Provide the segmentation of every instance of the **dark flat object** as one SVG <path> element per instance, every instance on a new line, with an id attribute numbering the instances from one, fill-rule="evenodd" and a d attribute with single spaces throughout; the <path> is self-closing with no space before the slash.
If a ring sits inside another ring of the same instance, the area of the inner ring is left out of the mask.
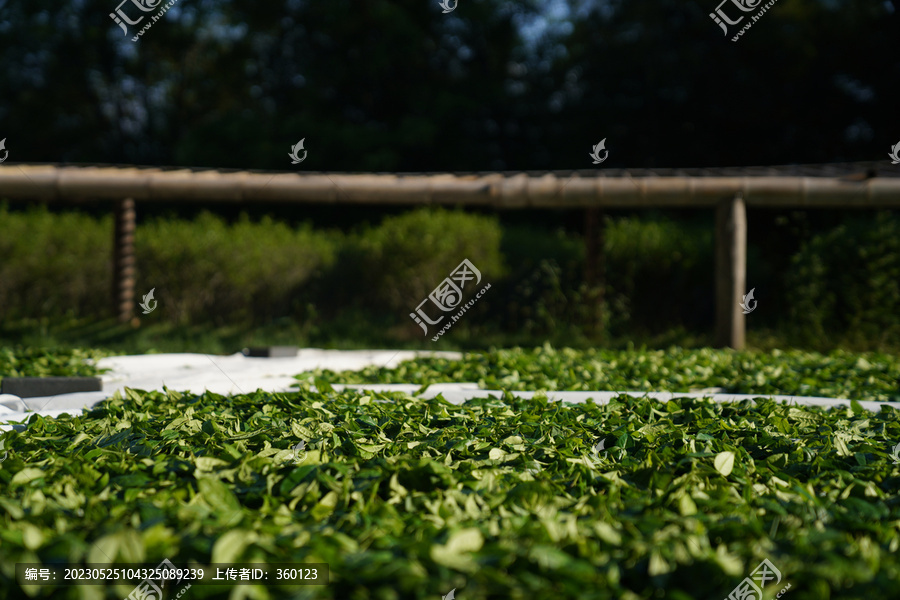
<path id="1" fill-rule="evenodd" d="M 13 395 L 23 398 L 50 396 L 72 393 L 102 391 L 102 380 L 98 377 L 4 377 L 0 383 L 0 393 Z"/>
<path id="2" fill-rule="evenodd" d="M 269 358 L 296 357 L 298 354 L 298 347 L 294 346 L 272 346 L 268 347 L 245 348 L 242 353 L 248 357 L 264 357 Z"/>

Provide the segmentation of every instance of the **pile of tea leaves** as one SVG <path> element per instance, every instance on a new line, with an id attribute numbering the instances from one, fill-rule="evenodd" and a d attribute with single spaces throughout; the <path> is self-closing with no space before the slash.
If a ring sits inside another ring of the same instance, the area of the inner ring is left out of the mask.
<path id="1" fill-rule="evenodd" d="M 5 377 L 93 376 L 101 374 L 106 370 L 96 367 L 96 360 L 113 354 L 107 351 L 94 349 L 47 349 L 41 348 L 0 346 L 0 381 Z"/>
<path id="2" fill-rule="evenodd" d="M 516 348 L 466 353 L 460 361 L 437 357 L 424 357 L 402 362 L 395 369 L 373 366 L 357 371 L 334 372 L 327 370 L 312 371 L 299 377 L 305 381 L 319 378 L 334 383 L 410 383 L 477 382 L 481 388 L 494 390 L 653 391 L 687 392 L 708 388 L 721 388 L 726 393 L 810 396 L 900 402 L 900 356 L 881 353 L 855 353 L 839 350 L 826 354 L 796 350 L 763 352 L 722 349 L 687 349 L 676 347 L 660 350 L 557 349 L 547 345 L 532 350 Z"/>
<path id="3" fill-rule="evenodd" d="M 540 397 L 526 401 L 510 394 L 453 405 L 439 397 L 426 400 L 398 393 L 336 392 L 320 379 L 315 391 L 305 382 L 296 393 L 252 393 L 230 397 L 127 390 L 80 416 L 31 417 L 25 429 L 2 434 L 8 457 L 0 465 L 0 597 L 73 598 L 125 598 L 134 586 L 20 587 L 14 580 L 14 563 L 157 563 L 166 558 L 179 566 L 228 562 L 329 563 L 330 583 L 324 587 L 192 586 L 181 598 L 437 599 L 453 590 L 457 599 L 707 599 L 727 597 L 765 558 L 781 572 L 780 581 L 769 581 L 767 599 L 789 584 L 788 599 L 884 599 L 895 595 L 900 577 L 900 467 L 890 453 L 900 439 L 900 418 L 893 407 L 871 414 L 857 404 L 829 411 L 760 400 L 724 404 L 698 398 L 665 402 L 621 396 L 608 404 L 562 405 Z M 306 446 L 301 460 L 295 450 L 301 440 Z M 578 374 L 559 374 L 560 383 Z"/>

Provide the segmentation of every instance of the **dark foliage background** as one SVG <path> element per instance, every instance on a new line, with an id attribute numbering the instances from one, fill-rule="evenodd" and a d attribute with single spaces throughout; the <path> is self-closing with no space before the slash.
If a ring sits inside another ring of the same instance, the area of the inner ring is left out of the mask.
<path id="1" fill-rule="evenodd" d="M 309 153 L 302 169 L 336 171 L 428 171 L 584 168 L 590 146 L 605 137 L 611 155 L 605 166 L 660 167 L 778 164 L 881 159 L 898 136 L 896 111 L 900 56 L 891 50 L 899 34 L 896 0 L 876 2 L 781 0 L 735 43 L 710 18 L 716 0 L 650 2 L 462 0 L 455 11 L 443 15 L 437 0 L 305 1 L 179 0 L 138 42 L 125 35 L 108 15 L 116 9 L 115 0 L 0 1 L 0 28 L 4 47 L 0 75 L 0 125 L 13 161 L 85 162 L 285 169 L 287 149 L 303 137 Z M 133 18 L 141 14 L 129 1 L 122 9 Z"/>

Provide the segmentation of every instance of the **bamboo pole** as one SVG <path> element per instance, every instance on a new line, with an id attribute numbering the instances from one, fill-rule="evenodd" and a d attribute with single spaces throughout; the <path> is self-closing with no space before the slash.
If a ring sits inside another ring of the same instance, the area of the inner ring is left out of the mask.
<path id="1" fill-rule="evenodd" d="M 746 206 L 740 193 L 730 198 L 721 200 L 716 209 L 715 255 L 716 316 L 716 347 L 728 347 L 739 350 L 745 347 L 745 317 L 740 306 L 746 282 L 746 255 L 747 233 Z"/>
<path id="2" fill-rule="evenodd" d="M 134 308 L 135 268 L 134 236 L 135 230 L 135 201 L 131 197 L 116 201 L 114 211 L 113 268 L 113 309 L 117 319 L 121 323 L 128 323 L 132 322 Z"/>
<path id="3" fill-rule="evenodd" d="M 644 208 L 715 207 L 721 198 L 741 193 L 747 207 L 836 208 L 900 208 L 900 177 L 875 177 L 863 180 L 827 177 L 768 176 L 726 177 L 589 176 L 480 174 L 474 175 L 313 174 L 200 171 L 98 167 L 0 166 L 0 196 L 67 202 L 83 199 L 110 199 L 131 198 L 139 202 L 151 201 L 290 202 L 403 205 L 479 205 L 505 209 L 562 208 Z"/>

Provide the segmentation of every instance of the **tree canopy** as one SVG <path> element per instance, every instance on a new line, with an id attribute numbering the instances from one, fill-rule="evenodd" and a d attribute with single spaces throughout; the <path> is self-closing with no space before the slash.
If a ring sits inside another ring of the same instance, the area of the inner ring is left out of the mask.
<path id="1" fill-rule="evenodd" d="M 135 43 L 132 39 L 166 4 L 157 0 L 154 12 L 141 12 L 135 3 L 154 4 L 149 0 L 47 0 L 0 0 L 0 31 L 5 45 L 0 71 L 0 132 L 13 161 L 115 163 L 269 169 L 290 169 L 289 148 L 303 138 L 309 157 L 297 168 L 318 171 L 468 171 L 590 168 L 590 148 L 604 137 L 610 154 L 604 167 L 672 167 L 750 165 L 883 159 L 900 136 L 896 109 L 900 59 L 891 49 L 898 30 L 897 0 L 863 3 L 846 0 L 779 0 L 734 42 L 732 38 L 754 14 L 722 6 L 732 17 L 746 16 L 725 35 L 711 17 L 717 0 L 630 2 L 611 0 L 462 0 L 446 15 L 437 0 L 283 0 L 263 3 L 246 0 L 177 0 Z M 124 31 L 109 15 L 119 9 L 138 23 Z"/>

